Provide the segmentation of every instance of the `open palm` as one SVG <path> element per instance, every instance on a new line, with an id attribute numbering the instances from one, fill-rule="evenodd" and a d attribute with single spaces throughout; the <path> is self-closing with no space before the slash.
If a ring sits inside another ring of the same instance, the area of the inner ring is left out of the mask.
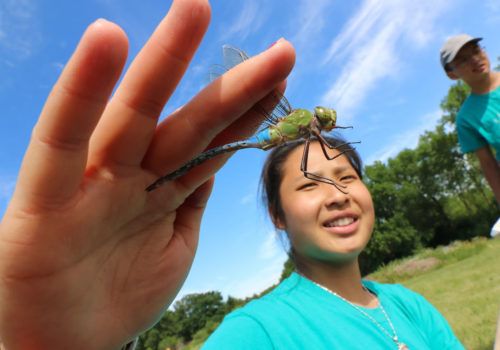
<path id="1" fill-rule="evenodd" d="M 209 23 L 210 9 L 206 0 L 175 0 L 169 12 L 128 70 L 113 96 L 109 99 L 126 60 L 128 41 L 119 27 L 102 19 L 88 28 L 49 97 L 36 126 L 22 166 L 14 195 L 0 225 L 0 337 L 8 349 L 115 349 L 152 325 L 162 314 L 184 282 L 195 254 L 201 218 L 212 187 L 212 175 L 224 162 L 224 158 L 213 160 L 150 193 L 143 190 L 157 177 L 173 170 L 207 147 L 242 138 L 250 133 L 257 117 L 248 110 L 283 81 L 293 65 L 293 48 L 283 40 L 270 49 L 238 66 L 203 90 L 182 108 L 157 125 L 161 111 L 180 80 L 197 48 Z"/>

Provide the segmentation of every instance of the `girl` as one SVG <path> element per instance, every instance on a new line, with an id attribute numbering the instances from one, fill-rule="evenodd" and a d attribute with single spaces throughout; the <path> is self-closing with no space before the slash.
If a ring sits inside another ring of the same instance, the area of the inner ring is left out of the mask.
<path id="1" fill-rule="evenodd" d="M 330 153 L 339 156 L 330 161 L 326 159 L 318 142 L 311 142 L 308 160 L 308 170 L 315 174 L 330 178 L 343 186 L 342 191 L 334 186 L 305 178 L 300 168 L 303 147 L 303 141 L 288 143 L 273 150 L 267 160 L 262 173 L 264 196 L 271 218 L 276 228 L 285 232 L 290 244 L 290 255 L 296 266 L 296 271 L 269 294 L 228 315 L 221 325 L 207 341 L 203 349 L 427 349 L 464 349 L 445 320 L 434 307 L 421 296 L 399 285 L 390 285 L 362 280 L 358 260 L 359 255 L 370 239 L 374 225 L 374 207 L 369 191 L 362 181 L 361 161 L 357 153 L 342 140 L 328 138 L 331 143 L 339 147 Z"/>

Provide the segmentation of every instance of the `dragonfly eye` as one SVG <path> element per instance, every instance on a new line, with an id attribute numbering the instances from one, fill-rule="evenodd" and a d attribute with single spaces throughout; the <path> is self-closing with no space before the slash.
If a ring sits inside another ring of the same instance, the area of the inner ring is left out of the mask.
<path id="1" fill-rule="evenodd" d="M 320 120 L 324 128 L 332 127 L 336 125 L 336 121 L 337 117 L 336 110 L 319 106 L 314 109 L 316 117 Z"/>

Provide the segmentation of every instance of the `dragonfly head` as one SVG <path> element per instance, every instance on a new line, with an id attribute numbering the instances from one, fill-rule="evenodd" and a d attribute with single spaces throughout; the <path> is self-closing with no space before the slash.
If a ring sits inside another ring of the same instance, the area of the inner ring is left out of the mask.
<path id="1" fill-rule="evenodd" d="M 319 106 L 314 108 L 315 116 L 320 120 L 323 129 L 328 130 L 334 129 L 336 125 L 337 115 L 335 110 Z"/>

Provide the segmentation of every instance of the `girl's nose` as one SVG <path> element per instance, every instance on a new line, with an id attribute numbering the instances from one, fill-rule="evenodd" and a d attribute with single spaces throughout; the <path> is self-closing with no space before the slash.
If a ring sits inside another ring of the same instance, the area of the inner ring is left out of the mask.
<path id="1" fill-rule="evenodd" d="M 327 207 L 334 206 L 341 206 L 348 202 L 350 197 L 349 196 L 349 188 L 342 188 L 342 191 L 334 186 L 329 184 L 321 184 L 326 187 L 324 188 L 325 198 L 325 204 Z"/>

